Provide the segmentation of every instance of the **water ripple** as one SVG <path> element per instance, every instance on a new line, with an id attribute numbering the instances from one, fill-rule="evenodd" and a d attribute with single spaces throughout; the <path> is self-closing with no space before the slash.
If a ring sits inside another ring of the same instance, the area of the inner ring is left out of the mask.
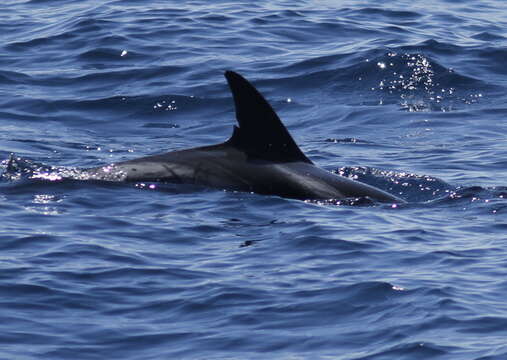
<path id="1" fill-rule="evenodd" d="M 507 353 L 505 345 L 507 276 L 505 268 L 506 193 L 506 43 L 503 3 L 433 0 L 429 3 L 323 2 L 260 1 L 255 3 L 146 1 L 7 0 L 1 15 L 0 110 L 0 269 L 0 359 L 102 359 L 114 356 L 124 359 L 256 359 L 268 353 L 270 358 L 425 359 L 504 359 Z M 309 202 L 172 184 L 116 184 L 62 179 L 62 174 L 75 174 L 79 169 L 168 151 L 224 142 L 235 124 L 233 102 L 222 74 L 226 69 L 241 71 L 268 98 L 304 152 L 319 166 L 402 196 L 409 204 L 395 207 L 360 198 L 345 201 Z"/>

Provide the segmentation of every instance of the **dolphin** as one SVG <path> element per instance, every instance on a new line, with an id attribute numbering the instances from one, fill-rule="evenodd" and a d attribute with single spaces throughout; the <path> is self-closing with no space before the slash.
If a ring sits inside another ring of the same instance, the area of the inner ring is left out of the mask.
<path id="1" fill-rule="evenodd" d="M 315 165 L 299 148 L 271 106 L 254 86 L 236 72 L 226 71 L 225 76 L 233 96 L 237 121 L 239 126 L 234 126 L 232 136 L 226 141 L 219 144 L 175 151 L 158 155 L 154 155 L 84 170 L 87 179 L 111 181 L 144 182 L 158 182 L 192 184 L 221 189 L 277 196 L 303 200 L 338 200 L 349 198 L 367 197 L 380 202 L 405 203 L 403 199 L 364 183 L 329 172 Z"/>

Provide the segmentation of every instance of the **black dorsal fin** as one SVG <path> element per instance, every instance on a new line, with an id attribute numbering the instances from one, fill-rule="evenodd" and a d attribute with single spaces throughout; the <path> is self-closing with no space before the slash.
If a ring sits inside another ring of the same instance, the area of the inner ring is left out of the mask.
<path id="1" fill-rule="evenodd" d="M 239 126 L 234 128 L 233 136 L 226 142 L 244 151 L 249 157 L 280 162 L 303 162 L 312 163 L 299 148 L 271 106 L 252 84 L 240 75 L 232 71 L 226 71 L 225 75 L 234 98 L 236 112 L 236 116 Z"/>

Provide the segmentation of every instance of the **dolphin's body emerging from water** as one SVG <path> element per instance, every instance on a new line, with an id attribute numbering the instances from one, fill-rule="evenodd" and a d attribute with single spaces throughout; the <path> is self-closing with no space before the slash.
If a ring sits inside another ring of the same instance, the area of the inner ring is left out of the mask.
<path id="1" fill-rule="evenodd" d="M 238 191 L 250 192 L 304 200 L 308 199 L 320 200 L 365 197 L 384 202 L 404 202 L 402 199 L 371 186 L 342 176 L 336 175 L 314 165 L 299 148 L 273 109 L 260 93 L 243 76 L 228 70 L 225 75 L 233 95 L 239 127 L 235 125 L 232 137 L 224 143 L 155 155 L 85 170 L 90 179 L 113 181 L 185 183 Z"/>

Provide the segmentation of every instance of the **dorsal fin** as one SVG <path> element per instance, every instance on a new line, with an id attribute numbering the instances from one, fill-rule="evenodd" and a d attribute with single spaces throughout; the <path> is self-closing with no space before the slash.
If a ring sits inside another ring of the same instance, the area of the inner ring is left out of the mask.
<path id="1" fill-rule="evenodd" d="M 232 71 L 226 71 L 225 75 L 234 98 L 236 112 L 236 116 L 239 126 L 234 128 L 233 136 L 226 142 L 244 151 L 249 157 L 280 162 L 303 162 L 312 163 L 299 148 L 271 106 L 252 84 L 240 75 Z"/>

